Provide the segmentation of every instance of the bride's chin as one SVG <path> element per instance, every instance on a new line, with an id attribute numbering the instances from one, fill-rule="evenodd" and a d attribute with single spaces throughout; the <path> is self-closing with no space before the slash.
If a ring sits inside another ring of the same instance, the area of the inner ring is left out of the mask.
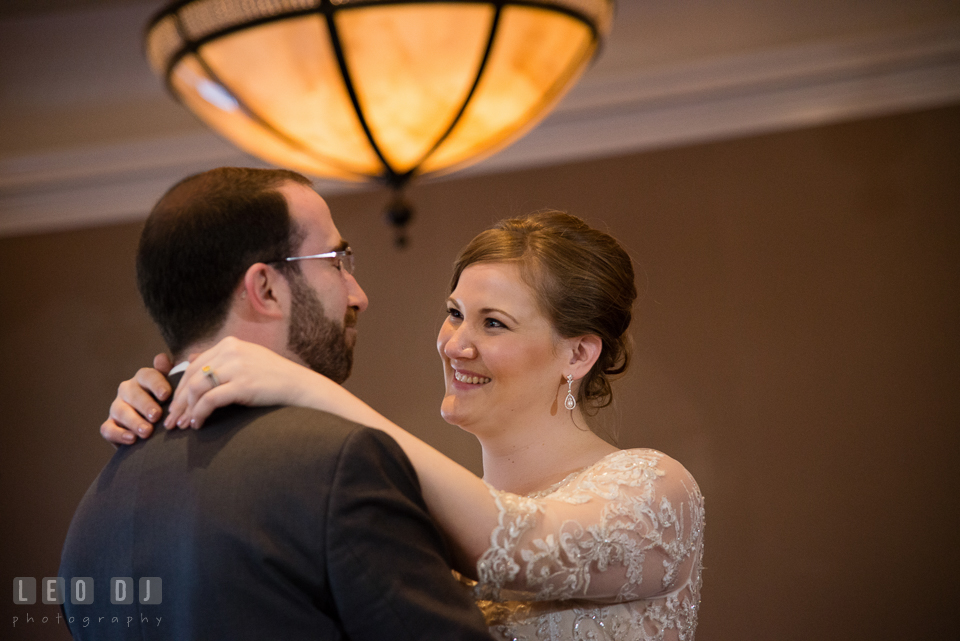
<path id="1" fill-rule="evenodd" d="M 449 396 L 445 396 L 441 404 L 440 413 L 444 421 L 452 425 L 458 425 L 458 418 L 454 406 L 455 400 Z"/>
<path id="2" fill-rule="evenodd" d="M 473 433 L 468 426 L 469 421 L 467 421 L 465 416 L 457 411 L 456 400 L 450 396 L 446 396 L 441 404 L 440 413 L 444 421 L 451 425 L 456 426 L 469 433 Z"/>

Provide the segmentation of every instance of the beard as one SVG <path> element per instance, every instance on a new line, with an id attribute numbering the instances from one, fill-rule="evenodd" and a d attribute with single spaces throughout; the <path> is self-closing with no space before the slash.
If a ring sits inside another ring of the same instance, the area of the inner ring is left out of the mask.
<path id="1" fill-rule="evenodd" d="M 351 371 L 353 359 L 353 345 L 347 343 L 346 328 L 355 325 L 356 311 L 349 307 L 342 325 L 327 318 L 322 303 L 314 290 L 307 285 L 302 276 L 295 274 L 288 279 L 292 292 L 291 315 L 288 337 L 288 348 L 302 360 L 306 366 L 341 385 L 348 377 Z"/>

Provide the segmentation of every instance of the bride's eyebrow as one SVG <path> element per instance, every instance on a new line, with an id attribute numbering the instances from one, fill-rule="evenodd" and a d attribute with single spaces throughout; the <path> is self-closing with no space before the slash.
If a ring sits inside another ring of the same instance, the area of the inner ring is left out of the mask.
<path id="1" fill-rule="evenodd" d="M 487 307 L 479 310 L 479 315 L 486 315 L 492 313 L 497 313 L 506 317 L 514 323 L 519 324 L 516 318 L 510 314 L 498 308 Z M 455 307 L 460 311 L 461 307 L 457 301 L 451 297 L 446 300 L 446 305 L 451 305 Z"/>
<path id="2" fill-rule="evenodd" d="M 518 323 L 515 317 L 508 313 L 500 309 L 496 308 L 488 308 L 490 307 L 479 310 L 481 315 L 486 315 L 490 313 L 498 313 L 505 316 L 509 319 L 514 323 Z"/>

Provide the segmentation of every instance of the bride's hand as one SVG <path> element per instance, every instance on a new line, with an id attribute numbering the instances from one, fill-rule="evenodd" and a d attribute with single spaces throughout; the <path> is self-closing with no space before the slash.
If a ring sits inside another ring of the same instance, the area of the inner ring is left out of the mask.
<path id="1" fill-rule="evenodd" d="M 199 428 L 210 414 L 217 408 L 233 404 L 253 406 L 286 405 L 300 405 L 303 398 L 303 391 L 317 375 L 310 370 L 289 360 L 265 347 L 228 336 L 192 361 L 182 378 L 173 397 L 164 426 L 169 429 L 175 426 Z"/>
<path id="2" fill-rule="evenodd" d="M 141 368 L 134 377 L 121 383 L 118 388 L 118 395 L 111 405 L 108 418 L 100 427 L 100 433 L 105 440 L 115 444 L 131 444 L 136 441 L 138 434 L 142 439 L 152 435 L 153 425 L 161 416 L 161 408 L 154 399 L 162 401 L 169 397 L 172 390 L 165 376 L 173 366 L 166 354 L 159 354 L 154 359 L 154 368 Z"/>

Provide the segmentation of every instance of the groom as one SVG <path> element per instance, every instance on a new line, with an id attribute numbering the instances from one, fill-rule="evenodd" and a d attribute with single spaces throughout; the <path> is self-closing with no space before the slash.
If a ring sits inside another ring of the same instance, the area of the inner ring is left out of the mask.
<path id="1" fill-rule="evenodd" d="M 452 577 L 441 536 L 426 511 L 414 470 L 397 444 L 383 433 L 316 411 L 290 407 L 252 408 L 230 406 L 212 414 L 203 430 L 169 431 L 119 450 L 88 490 L 76 512 L 65 543 L 59 575 L 68 594 L 64 608 L 74 639 L 367 639 L 490 639 L 478 610 Z M 138 286 L 176 361 L 231 336 L 258 343 L 341 382 L 350 374 L 356 315 L 367 307 L 367 297 L 352 275 L 352 252 L 335 227 L 328 208 L 303 176 L 283 170 L 221 168 L 188 178 L 172 188 L 156 205 L 143 230 L 137 257 Z M 84 579 L 86 604 L 77 604 L 76 578 Z M 218 384 L 215 371 L 209 372 L 210 385 Z"/>

